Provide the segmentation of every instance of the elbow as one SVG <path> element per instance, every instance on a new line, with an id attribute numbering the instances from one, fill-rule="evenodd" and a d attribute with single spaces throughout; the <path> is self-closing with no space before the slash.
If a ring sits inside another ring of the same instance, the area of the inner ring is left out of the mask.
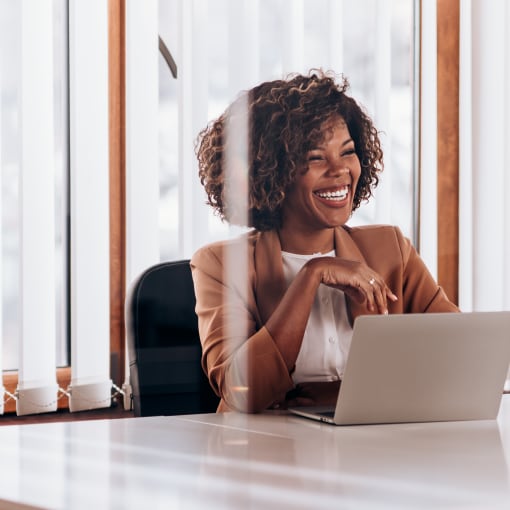
<path id="1" fill-rule="evenodd" d="M 224 388 L 220 391 L 220 397 L 229 409 L 235 411 L 248 414 L 254 414 L 262 412 L 268 408 L 271 402 L 266 402 L 266 400 L 260 398 L 256 391 L 245 385 L 233 385 L 225 384 Z"/>

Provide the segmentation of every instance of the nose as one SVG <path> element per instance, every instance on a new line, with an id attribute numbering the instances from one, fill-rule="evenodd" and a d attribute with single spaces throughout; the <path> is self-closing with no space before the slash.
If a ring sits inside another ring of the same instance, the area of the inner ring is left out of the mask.
<path id="1" fill-rule="evenodd" d="M 332 176 L 336 177 L 345 174 L 349 174 L 350 170 L 345 164 L 345 162 L 337 161 L 336 162 L 332 161 L 328 169 L 328 173 Z"/>

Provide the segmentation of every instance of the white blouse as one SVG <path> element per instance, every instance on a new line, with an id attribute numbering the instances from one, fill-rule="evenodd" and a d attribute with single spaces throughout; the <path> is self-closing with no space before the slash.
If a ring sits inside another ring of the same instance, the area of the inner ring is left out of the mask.
<path id="1" fill-rule="evenodd" d="M 320 284 L 314 300 L 300 350 L 296 362 L 296 367 L 292 377 L 295 384 L 307 381 L 334 381 L 342 378 L 352 336 L 352 329 L 348 321 L 345 298 L 343 291 Z M 288 286 L 303 265 L 310 259 L 321 256 L 335 256 L 335 251 L 324 254 L 302 255 L 282 252 L 284 274 Z"/>

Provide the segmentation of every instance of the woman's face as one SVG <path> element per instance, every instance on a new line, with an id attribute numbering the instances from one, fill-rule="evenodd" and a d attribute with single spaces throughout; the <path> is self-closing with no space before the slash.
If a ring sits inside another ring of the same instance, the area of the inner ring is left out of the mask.
<path id="1" fill-rule="evenodd" d="M 324 124 L 322 140 L 306 154 L 307 168 L 297 174 L 295 181 L 287 192 L 283 206 L 282 227 L 286 229 L 313 230 L 335 227 L 345 224 L 351 215 L 354 195 L 361 172 L 361 166 L 355 150 L 355 146 L 345 122 L 342 117 L 336 117 Z"/>

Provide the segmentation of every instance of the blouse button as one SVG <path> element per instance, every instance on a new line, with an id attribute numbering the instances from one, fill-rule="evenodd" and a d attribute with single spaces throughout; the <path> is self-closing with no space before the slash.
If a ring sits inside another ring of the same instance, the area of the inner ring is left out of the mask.
<path id="1" fill-rule="evenodd" d="M 335 343 L 335 338 L 331 336 L 328 339 L 329 343 L 331 344 Z"/>

